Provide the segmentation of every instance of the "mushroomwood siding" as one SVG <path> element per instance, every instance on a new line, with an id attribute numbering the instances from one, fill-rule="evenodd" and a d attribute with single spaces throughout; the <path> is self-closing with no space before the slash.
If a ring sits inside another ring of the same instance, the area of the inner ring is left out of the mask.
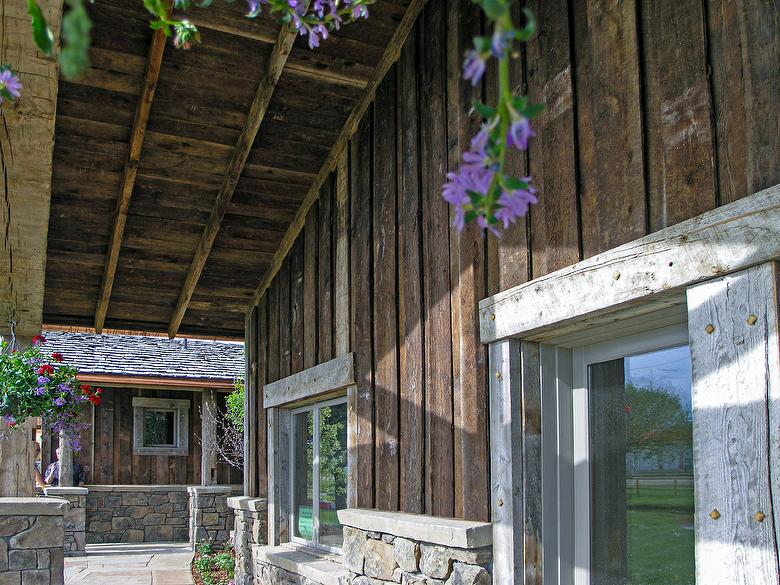
<path id="1" fill-rule="evenodd" d="M 512 70 L 517 89 L 547 103 L 529 152 L 509 161 L 517 173 L 529 168 L 540 188 L 540 205 L 500 240 L 468 230 L 460 234 L 450 228 L 452 213 L 439 196 L 446 172 L 453 169 L 476 124 L 464 108 L 458 61 L 468 36 L 482 25 L 470 1 L 430 0 L 343 155 L 344 159 L 322 189 L 282 269 L 256 307 L 258 387 L 334 357 L 333 346 L 355 352 L 358 393 L 357 449 L 359 506 L 490 520 L 487 350 L 479 344 L 477 303 L 484 297 L 544 275 L 780 182 L 779 116 L 773 101 L 765 99 L 780 85 L 780 73 L 768 65 L 780 59 L 780 7 L 762 4 L 763 19 L 754 18 L 749 1 L 660 0 L 647 7 L 633 1 L 531 3 L 541 17 L 539 34 Z M 495 73 L 490 71 L 473 95 L 495 96 Z M 265 469 L 265 424 L 258 421 L 258 470 Z M 260 495 L 265 495 L 265 479 L 261 470 L 252 480 Z M 751 41 L 736 53 L 735 30 Z M 340 203 L 335 185 L 345 186 L 349 193 Z M 262 417 L 262 392 L 258 392 L 258 418 Z M 336 242 L 348 252 L 333 253 Z M 348 345 L 341 339 L 348 328 Z"/>

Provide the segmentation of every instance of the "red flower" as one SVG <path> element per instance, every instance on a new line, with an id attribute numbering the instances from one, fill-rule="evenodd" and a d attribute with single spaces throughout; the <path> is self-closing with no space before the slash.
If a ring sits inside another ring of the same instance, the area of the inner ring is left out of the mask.
<path id="1" fill-rule="evenodd" d="M 54 367 L 49 364 L 43 364 L 38 370 L 38 374 L 41 375 L 49 375 L 54 373 Z"/>
<path id="2" fill-rule="evenodd" d="M 103 389 L 99 387 L 97 389 L 95 393 L 97 396 L 101 396 L 103 392 Z"/>
<path id="3" fill-rule="evenodd" d="M 32 341 L 34 345 L 39 345 L 44 343 L 48 340 L 42 335 L 37 335 L 35 336 L 34 336 Z"/>
<path id="4" fill-rule="evenodd" d="M 64 358 L 63 359 L 63 354 L 58 352 L 53 352 L 52 355 L 52 359 L 57 362 L 62 362 Z"/>
<path id="5" fill-rule="evenodd" d="M 102 399 L 99 395 L 95 394 L 89 396 L 89 399 L 91 403 L 95 406 L 100 406 L 102 403 Z"/>
<path id="6" fill-rule="evenodd" d="M 87 395 L 91 394 L 91 386 L 87 384 L 85 384 L 81 386 L 81 388 L 82 392 Z"/>

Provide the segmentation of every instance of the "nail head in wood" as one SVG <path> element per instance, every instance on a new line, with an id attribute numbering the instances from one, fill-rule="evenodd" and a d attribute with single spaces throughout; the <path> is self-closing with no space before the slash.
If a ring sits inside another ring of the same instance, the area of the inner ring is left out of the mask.
<path id="1" fill-rule="evenodd" d="M 501 379 L 502 375 L 500 371 L 496 371 L 495 375 L 496 379 Z"/>
<path id="2" fill-rule="evenodd" d="M 715 330 L 715 329 L 714 325 L 710 324 L 709 324 L 705 327 L 705 331 L 709 334 L 712 334 Z"/>
<path id="3" fill-rule="evenodd" d="M 619 280 L 621 276 L 621 273 L 619 272 L 615 272 L 613 275 L 614 280 Z"/>
<path id="4" fill-rule="evenodd" d="M 762 523 L 766 517 L 765 513 L 761 512 L 763 511 L 759 511 L 754 515 L 754 519 L 759 523 Z"/>
<path id="5" fill-rule="evenodd" d="M 498 501 L 498 506 L 501 507 L 504 505 L 503 499 L 499 498 Z"/>
<path id="6" fill-rule="evenodd" d="M 753 326 L 757 323 L 758 319 L 756 315 L 751 314 L 748 318 L 747 321 L 748 325 Z"/>
<path id="7" fill-rule="evenodd" d="M 492 313 L 490 314 L 490 318 L 493 322 L 494 321 L 496 317 L 494 313 Z"/>
<path id="8" fill-rule="evenodd" d="M 714 520 L 718 520 L 721 516 L 720 512 L 716 509 L 715 509 L 708 515 Z"/>

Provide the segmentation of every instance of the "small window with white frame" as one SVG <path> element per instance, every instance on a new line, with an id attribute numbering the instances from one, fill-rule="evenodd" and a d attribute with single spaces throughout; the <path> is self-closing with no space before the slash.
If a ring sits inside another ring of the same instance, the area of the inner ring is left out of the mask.
<path id="1" fill-rule="evenodd" d="M 343 532 L 336 512 L 347 507 L 348 458 L 347 441 L 347 398 L 343 397 L 297 408 L 291 411 L 290 454 L 290 488 L 290 513 L 291 541 L 333 552 L 339 552 L 343 542 Z"/>
<path id="2" fill-rule="evenodd" d="M 186 456 L 188 452 L 188 429 L 190 401 L 186 400 L 133 397 L 134 420 L 133 427 L 134 447 L 133 452 L 137 455 L 153 455 Z"/>

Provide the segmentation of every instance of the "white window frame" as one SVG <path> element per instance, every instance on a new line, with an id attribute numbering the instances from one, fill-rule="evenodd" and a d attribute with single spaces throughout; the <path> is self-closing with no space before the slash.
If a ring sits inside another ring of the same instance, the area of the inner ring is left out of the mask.
<path id="1" fill-rule="evenodd" d="M 320 482 L 320 409 L 343 404 L 347 406 L 347 396 L 337 398 L 292 409 L 290 413 L 292 420 L 298 414 L 309 412 L 314 412 L 313 441 L 313 487 L 312 506 L 313 540 L 310 541 L 293 535 L 297 520 L 294 503 L 296 458 L 299 454 L 295 450 L 295 440 L 294 433 L 291 428 L 290 438 L 290 541 L 320 550 L 337 554 L 341 553 L 341 547 L 330 547 L 320 543 L 320 520 L 319 516 Z"/>
<path id="2" fill-rule="evenodd" d="M 685 323 L 642 332 L 572 349 L 572 379 L 570 400 L 557 400 L 558 430 L 571 438 L 571 470 L 558 470 L 558 494 L 567 494 L 572 503 L 573 515 L 559 514 L 557 529 L 558 535 L 572 534 L 573 542 L 568 544 L 573 548 L 573 566 L 560 566 L 558 585 L 590 585 L 591 539 L 591 524 L 590 423 L 588 377 L 588 369 L 590 365 L 655 351 L 688 345 L 688 329 Z M 556 453 L 543 451 L 543 458 L 557 457 Z M 543 492 L 543 500 L 552 497 L 552 492 Z M 543 468 L 551 464 L 543 461 Z M 543 410 L 547 400 L 543 397 Z M 571 425 L 564 430 L 563 425 Z"/>
<path id="3" fill-rule="evenodd" d="M 189 413 L 192 401 L 184 399 L 151 398 L 139 397 L 134 397 L 132 401 L 133 411 L 133 454 L 138 455 L 167 456 L 187 456 L 189 449 Z M 144 414 L 146 410 L 174 412 L 174 435 L 175 445 L 164 445 L 148 446 L 144 444 Z"/>

